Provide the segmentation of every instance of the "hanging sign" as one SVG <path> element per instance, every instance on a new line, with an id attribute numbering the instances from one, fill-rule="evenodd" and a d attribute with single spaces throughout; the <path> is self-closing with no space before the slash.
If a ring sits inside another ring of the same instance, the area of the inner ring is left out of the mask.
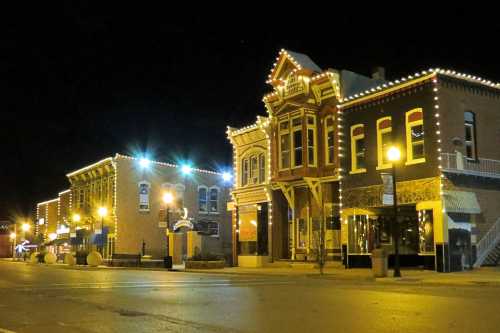
<path id="1" fill-rule="evenodd" d="M 382 201 L 383 205 L 394 205 L 393 188 L 393 179 L 392 174 L 386 173 L 381 173 L 381 175 L 383 183 L 383 189 Z"/>

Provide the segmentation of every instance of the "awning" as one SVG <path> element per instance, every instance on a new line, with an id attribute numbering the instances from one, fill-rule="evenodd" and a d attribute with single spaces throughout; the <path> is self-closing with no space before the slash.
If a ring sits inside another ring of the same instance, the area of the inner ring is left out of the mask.
<path id="1" fill-rule="evenodd" d="M 481 213 L 481 209 L 478 202 L 475 192 L 459 191 L 444 191 L 443 195 L 446 212 L 454 213 L 477 214 Z"/>

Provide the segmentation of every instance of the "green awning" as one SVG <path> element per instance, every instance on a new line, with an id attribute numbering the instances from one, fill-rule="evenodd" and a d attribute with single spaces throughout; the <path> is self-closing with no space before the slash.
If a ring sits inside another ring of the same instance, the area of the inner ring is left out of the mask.
<path id="1" fill-rule="evenodd" d="M 478 202 L 475 192 L 459 191 L 444 191 L 443 196 L 444 200 L 444 204 L 446 212 L 455 213 L 473 214 L 477 214 L 481 213 L 481 209 Z"/>

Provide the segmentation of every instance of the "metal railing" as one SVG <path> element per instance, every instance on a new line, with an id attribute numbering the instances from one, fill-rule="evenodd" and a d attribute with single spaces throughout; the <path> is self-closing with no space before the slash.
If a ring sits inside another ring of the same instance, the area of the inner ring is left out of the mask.
<path id="1" fill-rule="evenodd" d="M 490 229 L 478 243 L 477 242 L 476 248 L 477 258 L 474 264 L 474 267 L 480 267 L 486 259 L 491 251 L 495 248 L 498 242 L 500 242 L 500 217 Z"/>
<path id="2" fill-rule="evenodd" d="M 441 153 L 441 160 L 443 171 L 448 172 L 456 173 L 473 175 L 485 177 L 496 178 L 500 178 L 500 160 L 496 160 L 490 159 L 480 158 L 476 160 L 472 160 L 466 157 L 460 153 Z"/>

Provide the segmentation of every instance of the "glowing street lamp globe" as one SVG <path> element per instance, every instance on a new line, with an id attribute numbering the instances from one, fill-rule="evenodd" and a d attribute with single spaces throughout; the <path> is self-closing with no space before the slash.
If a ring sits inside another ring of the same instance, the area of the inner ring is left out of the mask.
<path id="1" fill-rule="evenodd" d="M 387 152 L 387 156 L 388 160 L 392 162 L 396 162 L 400 160 L 401 156 L 401 152 L 400 151 L 397 147 L 393 146 L 389 148 Z"/>
<path id="2" fill-rule="evenodd" d="M 105 217 L 107 214 L 107 208 L 105 207 L 101 207 L 98 209 L 98 213 L 101 218 Z"/>
<path id="3" fill-rule="evenodd" d="M 229 182 L 232 178 L 232 175 L 228 172 L 224 172 L 222 175 L 222 177 L 225 182 Z"/>
<path id="4" fill-rule="evenodd" d="M 12 240 L 16 239 L 16 233 L 15 232 L 11 232 L 10 235 L 10 239 Z"/>
<path id="5" fill-rule="evenodd" d="M 81 216 L 78 214 L 74 214 L 73 217 L 73 221 L 75 222 L 79 222 L 81 220 Z"/>
<path id="6" fill-rule="evenodd" d="M 165 194 L 164 192 L 163 198 L 163 202 L 166 204 L 170 204 L 172 203 L 174 198 L 173 197 L 172 193 L 170 192 L 166 192 Z"/>
<path id="7" fill-rule="evenodd" d="M 22 225 L 22 229 L 24 232 L 28 232 L 29 231 L 31 227 L 30 224 L 26 223 L 23 223 Z"/>
<path id="8" fill-rule="evenodd" d="M 149 160 L 145 158 L 141 158 L 139 161 L 139 163 L 142 168 L 146 168 L 149 167 L 150 162 Z"/>
<path id="9" fill-rule="evenodd" d="M 181 170 L 184 175 L 188 175 L 191 174 L 192 170 L 192 167 L 186 164 L 181 167 Z"/>

